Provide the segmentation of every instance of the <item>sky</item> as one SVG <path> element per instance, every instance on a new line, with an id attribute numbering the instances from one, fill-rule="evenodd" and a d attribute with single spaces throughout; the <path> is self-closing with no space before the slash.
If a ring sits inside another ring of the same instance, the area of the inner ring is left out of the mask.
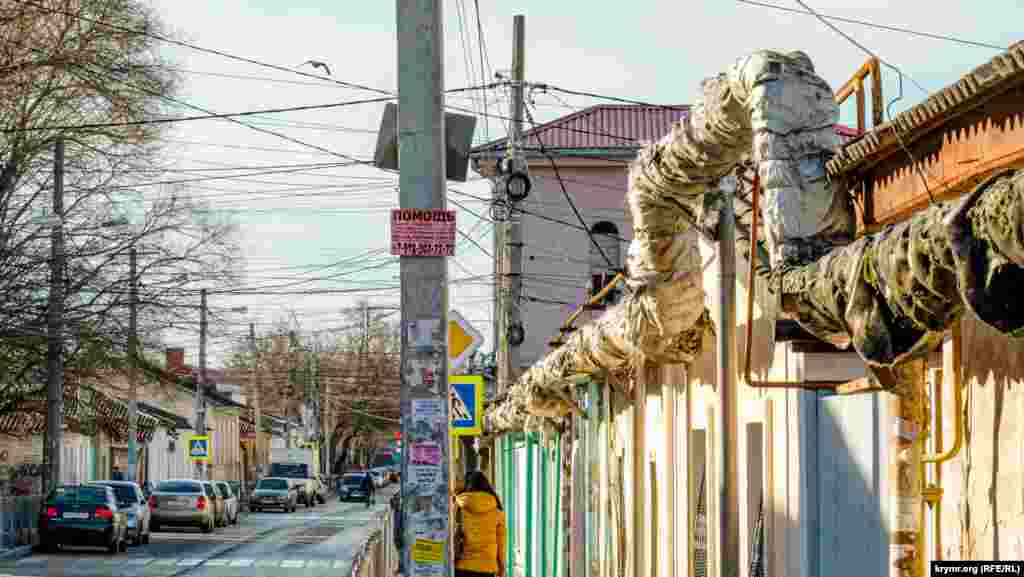
<path id="1" fill-rule="evenodd" d="M 691 104 L 703 78 L 719 73 L 737 59 L 757 49 L 802 50 L 812 58 L 819 73 L 837 90 L 869 55 L 812 16 L 731 0 L 699 2 L 651 0 L 617 3 L 576 0 L 443 0 L 446 89 L 477 86 L 493 81 L 495 72 L 510 69 L 513 15 L 525 15 L 526 80 L 594 94 L 661 104 Z M 213 294 L 208 302 L 214 320 L 208 366 L 217 367 L 228 350 L 245 339 L 250 321 L 262 335 L 284 320 L 303 330 L 327 331 L 347 325 L 342 311 L 364 297 L 384 316 L 398 304 L 398 261 L 388 255 L 388 210 L 397 206 L 397 176 L 362 165 L 225 179 L 191 186 L 187 191 L 238 223 L 245 275 L 241 289 L 252 292 L 321 290 L 321 294 Z M 320 76 L 305 60 L 323 61 L 331 68 L 331 79 L 387 91 L 397 91 L 396 2 L 389 0 L 258 0 L 242 1 L 153 0 L 151 4 L 177 38 L 207 48 Z M 167 155 L 180 170 L 249 167 L 229 174 L 260 172 L 260 167 L 340 162 L 342 156 L 371 159 L 384 104 L 375 103 L 245 118 L 246 122 L 283 135 L 292 141 L 221 120 L 183 121 L 166 134 Z M 183 76 L 181 100 L 219 113 L 342 102 L 374 97 L 378 94 L 168 44 L 162 51 Z M 1024 13 L 1019 0 L 987 0 L 984 4 L 952 1 L 807 0 L 808 6 L 823 14 L 1006 47 L 1018 39 L 1013 29 Z M 997 54 L 998 50 L 836 21 L 835 25 L 903 74 L 903 98 L 892 105 L 893 114 L 910 106 Z M 481 247 L 461 237 L 455 258 L 449 260 L 450 304 L 488 338 L 481 350 L 491 350 L 492 262 L 492 226 L 459 208 L 458 227 Z M 446 104 L 481 113 L 474 140 L 479 143 L 503 136 L 509 94 L 500 89 L 450 95 Z M 536 92 L 531 110 L 540 123 L 607 100 Z M 490 186 L 473 174 L 449 196 L 479 215 L 488 209 L 470 196 L 488 196 Z M 184 346 L 191 362 L 197 362 L 198 335 L 190 331 L 165 334 L 168 346 Z M 899 74 L 886 67 L 883 91 L 887 103 L 899 94 Z M 798 1 L 764 0 L 789 9 L 800 9 Z M 844 122 L 853 120 L 852 100 L 843 110 Z"/>

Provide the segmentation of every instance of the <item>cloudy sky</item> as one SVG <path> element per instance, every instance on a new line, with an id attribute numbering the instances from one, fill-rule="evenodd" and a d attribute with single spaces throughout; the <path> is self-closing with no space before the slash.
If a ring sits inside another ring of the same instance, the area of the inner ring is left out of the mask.
<path id="1" fill-rule="evenodd" d="M 282 134 L 286 139 L 215 119 L 182 123 L 167 135 L 168 153 L 182 169 L 247 167 L 227 174 L 261 173 L 271 166 L 313 165 L 296 173 L 247 176 L 194 185 L 188 193 L 227 213 L 239 224 L 247 274 L 242 288 L 252 293 L 322 291 L 318 294 L 212 295 L 209 305 L 221 321 L 211 342 L 211 367 L 232 344 L 243 339 L 251 320 L 261 332 L 288 318 L 305 329 L 328 329 L 345 324 L 341 311 L 361 297 L 380 307 L 397 306 L 398 262 L 387 254 L 388 210 L 397 205 L 396 176 L 365 167 L 325 168 L 314 165 L 342 161 L 342 157 L 371 158 L 384 104 L 376 103 L 246 118 L 247 123 Z M 446 88 L 476 86 L 491 81 L 495 72 L 510 68 L 513 15 L 526 15 L 526 72 L 528 80 L 591 93 L 665 104 L 691 103 L 703 78 L 715 74 L 746 53 L 761 48 L 806 51 L 824 77 L 837 88 L 860 66 L 868 54 L 811 16 L 734 0 L 694 1 L 640 0 L 624 3 L 571 0 L 444 0 Z M 202 47 L 313 74 L 323 73 L 301 63 L 313 59 L 329 64 L 332 79 L 384 91 L 397 90 L 395 0 L 153 0 L 157 11 L 177 37 Z M 371 98 L 380 94 L 170 45 L 165 50 L 186 81 L 180 99 L 218 113 L 332 103 Z M 823 14 L 999 46 L 1011 45 L 1024 8 L 1017 0 L 987 0 L 984 4 L 952 1 L 806 0 L 809 6 Z M 902 72 L 904 98 L 892 106 L 894 112 L 913 104 L 998 53 L 995 49 L 837 21 L 838 27 Z M 491 260 L 479 247 L 461 237 L 457 257 L 450 263 L 451 304 L 490 338 Z M 452 95 L 447 104 L 479 113 L 476 142 L 502 137 L 509 96 L 503 90 Z M 595 98 L 536 93 L 533 110 L 538 121 L 548 120 L 603 101 Z M 490 252 L 492 226 L 460 208 L 458 227 Z M 185 346 L 192 359 L 199 341 L 194 334 L 168 334 L 169 343 Z M 898 95 L 899 75 L 887 68 L 883 87 L 887 101 Z M 453 186 L 469 195 L 486 196 L 488 186 L 472 181 Z M 450 195 L 474 212 L 485 213 L 487 208 L 467 195 Z M 764 0 L 789 9 L 800 9 L 798 1 Z M 228 308 L 248 306 L 247 314 L 229 313 Z M 853 109 L 847 105 L 843 116 L 850 121 Z"/>

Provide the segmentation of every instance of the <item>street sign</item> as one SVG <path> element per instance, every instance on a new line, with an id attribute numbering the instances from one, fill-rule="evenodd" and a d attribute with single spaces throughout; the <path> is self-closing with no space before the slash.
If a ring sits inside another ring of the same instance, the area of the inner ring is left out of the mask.
<path id="1" fill-rule="evenodd" d="M 484 339 L 482 334 L 478 331 L 455 310 L 450 310 L 448 318 L 448 352 L 451 368 L 456 369 L 465 364 L 481 345 Z"/>
<path id="2" fill-rule="evenodd" d="M 211 454 L 210 437 L 206 435 L 190 435 L 187 447 L 189 457 L 193 462 L 208 461 L 211 459 Z"/>
<path id="3" fill-rule="evenodd" d="M 452 210 L 436 209 L 392 209 L 391 222 L 390 254 L 400 256 L 423 257 L 451 257 L 455 256 L 456 212 Z"/>
<path id="4" fill-rule="evenodd" d="M 481 375 L 449 375 L 451 404 L 450 417 L 452 435 L 467 436 L 480 435 L 482 431 L 482 413 L 484 394 L 484 381 Z"/>

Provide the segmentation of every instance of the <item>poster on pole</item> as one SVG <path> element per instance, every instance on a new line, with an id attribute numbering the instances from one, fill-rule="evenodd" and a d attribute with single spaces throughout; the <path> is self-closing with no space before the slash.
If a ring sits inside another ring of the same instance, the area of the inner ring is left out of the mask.
<path id="1" fill-rule="evenodd" d="M 441 209 L 419 209 L 401 208 L 392 210 L 391 219 L 390 254 L 400 256 L 425 257 L 453 257 L 456 238 L 456 211 Z"/>
<path id="2" fill-rule="evenodd" d="M 452 435 L 463 436 L 481 435 L 482 431 L 482 413 L 484 393 L 484 378 L 480 375 L 450 375 L 449 382 L 451 406 L 450 411 L 450 425 Z"/>

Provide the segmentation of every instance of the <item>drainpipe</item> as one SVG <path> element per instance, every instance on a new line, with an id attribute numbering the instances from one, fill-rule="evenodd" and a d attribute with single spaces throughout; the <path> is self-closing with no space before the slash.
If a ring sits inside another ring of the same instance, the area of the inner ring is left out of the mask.
<path id="1" fill-rule="evenodd" d="M 723 195 L 718 230 L 718 246 L 719 302 L 717 323 L 717 365 L 716 370 L 719 416 L 718 437 L 715 449 L 716 458 L 719 519 L 716 568 L 720 577 L 735 577 L 738 573 L 739 550 L 737 492 L 735 483 L 736 455 L 731 443 L 735 437 L 736 424 L 735 411 L 736 374 L 734 364 L 735 329 L 736 325 L 735 296 L 736 283 L 735 218 L 732 190 L 722 186 L 719 191 Z"/>

